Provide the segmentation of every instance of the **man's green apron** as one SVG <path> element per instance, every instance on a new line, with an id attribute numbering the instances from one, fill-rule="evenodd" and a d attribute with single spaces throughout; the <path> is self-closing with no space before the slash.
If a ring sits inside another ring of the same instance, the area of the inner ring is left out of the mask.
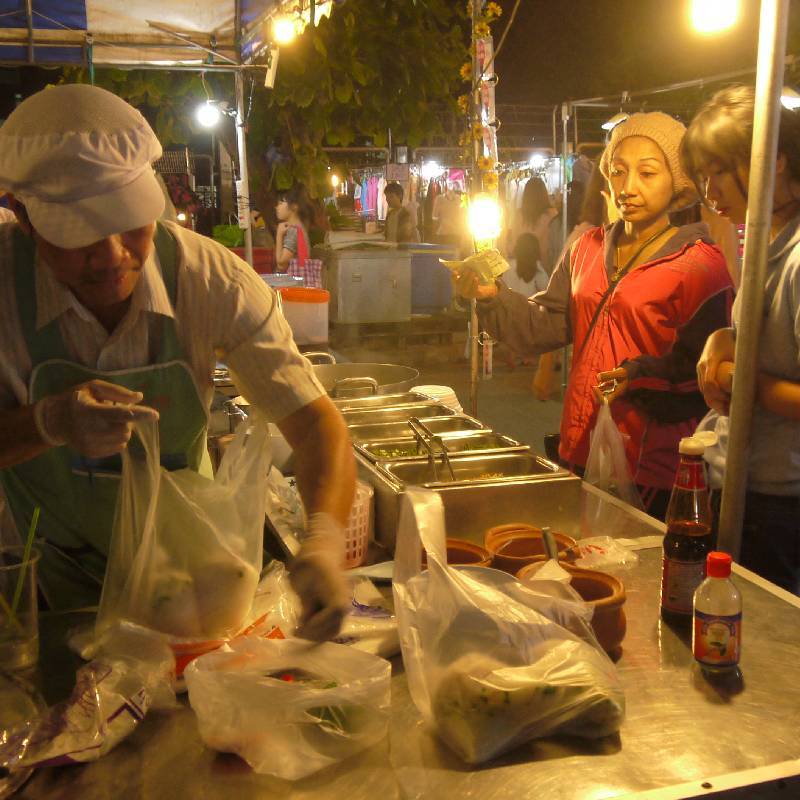
<path id="1" fill-rule="evenodd" d="M 106 564 L 120 478 L 121 460 L 119 456 L 101 460 L 88 459 L 67 446 L 52 448 L 34 459 L 0 472 L 0 478 L 18 529 L 24 536 L 36 505 L 42 509 L 37 534 L 41 537 L 40 586 L 50 606 L 59 610 L 98 604 Z M 143 403 L 158 409 L 162 465 L 174 469 L 188 466 L 196 470 L 207 464 L 206 439 L 207 415 L 177 335 L 174 319 L 164 315 L 153 365 L 128 370 L 108 371 L 87 368 L 68 359 L 57 319 L 36 330 L 35 252 L 33 243 L 19 231 L 15 238 L 15 282 L 19 317 L 33 366 L 29 384 L 29 403 L 59 393 L 93 379 L 101 379 L 144 394 Z M 174 308 L 177 294 L 176 242 L 160 224 L 155 235 L 155 246 L 167 292 Z"/>

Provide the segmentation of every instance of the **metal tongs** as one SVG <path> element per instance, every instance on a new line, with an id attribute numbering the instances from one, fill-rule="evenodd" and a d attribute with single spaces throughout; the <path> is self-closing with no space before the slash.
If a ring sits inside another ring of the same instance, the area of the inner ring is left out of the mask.
<path id="1" fill-rule="evenodd" d="M 455 481 L 455 477 L 449 457 L 448 451 L 441 437 L 434 435 L 417 417 L 412 417 L 408 420 L 408 424 L 412 431 L 419 447 L 420 445 L 428 454 L 428 459 L 432 469 L 435 482 L 439 482 L 437 463 L 437 455 L 440 455 L 444 464 L 449 472 L 451 481 Z M 434 450 L 434 446 L 438 449 L 438 453 Z"/>

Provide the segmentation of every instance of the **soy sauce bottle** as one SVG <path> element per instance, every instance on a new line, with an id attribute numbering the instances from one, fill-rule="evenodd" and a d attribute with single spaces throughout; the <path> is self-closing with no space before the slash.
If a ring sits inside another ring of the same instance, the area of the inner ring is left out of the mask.
<path id="1" fill-rule="evenodd" d="M 706 444 L 700 437 L 685 437 L 679 444 L 680 461 L 666 516 L 667 533 L 664 539 L 661 593 L 661 615 L 664 620 L 678 627 L 690 629 L 693 611 L 693 595 L 706 576 L 706 563 L 708 554 L 712 551 L 712 517 L 703 456 Z"/>

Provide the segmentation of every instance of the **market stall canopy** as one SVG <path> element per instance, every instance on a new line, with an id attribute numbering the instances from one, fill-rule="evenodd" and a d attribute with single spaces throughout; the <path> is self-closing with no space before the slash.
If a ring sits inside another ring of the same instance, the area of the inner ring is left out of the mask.
<path id="1" fill-rule="evenodd" d="M 243 63 L 263 63 L 271 32 L 269 23 L 272 17 L 286 14 L 307 22 L 313 6 L 317 18 L 330 12 L 333 0 L 199 0 L 0 0 L 0 64 L 73 65 L 90 63 L 123 67 L 145 66 L 228 67 Z"/>

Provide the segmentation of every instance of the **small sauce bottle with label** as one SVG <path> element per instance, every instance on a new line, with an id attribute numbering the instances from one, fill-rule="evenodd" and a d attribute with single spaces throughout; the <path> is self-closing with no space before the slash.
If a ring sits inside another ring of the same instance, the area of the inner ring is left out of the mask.
<path id="1" fill-rule="evenodd" d="M 742 605 L 741 594 L 731 579 L 731 555 L 713 550 L 707 557 L 707 577 L 694 593 L 693 655 L 703 669 L 714 673 L 736 670 L 740 658 Z"/>

